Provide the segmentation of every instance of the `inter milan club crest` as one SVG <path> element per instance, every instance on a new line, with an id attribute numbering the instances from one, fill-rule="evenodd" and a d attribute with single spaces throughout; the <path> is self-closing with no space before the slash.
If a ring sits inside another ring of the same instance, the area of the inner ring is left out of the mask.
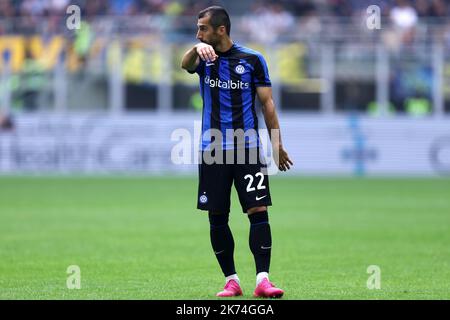
<path id="1" fill-rule="evenodd" d="M 235 68 L 236 73 L 241 74 L 242 74 L 246 71 L 245 70 L 244 66 L 243 66 L 239 64 L 239 66 L 238 64 Z"/>
<path id="2" fill-rule="evenodd" d="M 202 195 L 201 195 L 199 199 L 201 201 L 199 202 L 203 204 L 207 203 L 208 199 L 206 195 L 204 194 Z"/>

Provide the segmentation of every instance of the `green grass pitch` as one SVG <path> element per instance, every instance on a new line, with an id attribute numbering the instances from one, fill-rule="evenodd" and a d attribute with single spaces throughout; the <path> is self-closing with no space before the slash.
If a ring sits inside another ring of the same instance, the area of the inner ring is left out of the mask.
<path id="1" fill-rule="evenodd" d="M 209 226 L 206 214 L 195 209 L 197 178 L 50 178 L 0 177 L 0 299 L 215 299 L 215 293 L 224 286 L 223 278 L 209 243 Z M 450 299 L 450 179 L 392 179 L 296 178 L 278 176 L 271 178 L 271 190 L 274 206 L 269 209 L 273 240 L 271 280 L 286 291 L 284 299 Z M 235 257 L 237 270 L 243 286 L 244 299 L 251 299 L 255 281 L 254 261 L 248 246 L 249 221 L 241 212 L 234 189 L 230 221 L 236 244 Z M 375 264 L 381 269 L 381 289 L 367 289 L 367 267 Z M 67 289 L 68 265 L 78 265 L 81 270 L 81 289 Z"/>

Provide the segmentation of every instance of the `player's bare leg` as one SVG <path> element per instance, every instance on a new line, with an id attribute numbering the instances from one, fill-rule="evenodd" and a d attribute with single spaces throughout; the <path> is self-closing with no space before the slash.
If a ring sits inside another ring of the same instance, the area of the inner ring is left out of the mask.
<path id="1" fill-rule="evenodd" d="M 268 219 L 267 206 L 259 206 L 248 209 L 247 212 L 251 225 L 250 229 L 249 242 L 250 248 L 254 256 L 256 267 L 257 278 L 256 279 L 256 288 L 254 292 L 254 297 L 275 298 L 280 298 L 284 294 L 283 290 L 276 287 L 269 281 L 269 272 L 271 253 L 272 241 L 270 227 Z"/>

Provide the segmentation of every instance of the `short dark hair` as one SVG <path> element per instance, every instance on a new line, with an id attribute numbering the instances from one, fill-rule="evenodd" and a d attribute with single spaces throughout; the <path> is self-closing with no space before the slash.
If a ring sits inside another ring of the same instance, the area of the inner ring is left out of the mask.
<path id="1" fill-rule="evenodd" d="M 230 34 L 231 28 L 231 24 L 229 16 L 227 12 L 223 7 L 217 6 L 211 6 L 199 12 L 198 19 L 202 18 L 209 14 L 210 18 L 210 24 L 214 27 L 212 28 L 216 29 L 220 26 L 225 26 L 228 37 Z"/>

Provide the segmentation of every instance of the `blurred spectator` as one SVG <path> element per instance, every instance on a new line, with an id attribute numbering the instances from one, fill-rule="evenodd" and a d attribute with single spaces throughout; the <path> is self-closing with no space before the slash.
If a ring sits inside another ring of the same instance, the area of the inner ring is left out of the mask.
<path id="1" fill-rule="evenodd" d="M 73 48 L 75 52 L 82 62 L 84 63 L 91 47 L 92 43 L 94 39 L 94 36 L 92 28 L 90 24 L 86 19 L 80 23 L 80 27 L 75 33 L 75 38 L 73 42 Z"/>
<path id="2" fill-rule="evenodd" d="M 134 0 L 110 0 L 109 3 L 109 14 L 122 16 L 120 15 L 128 15 L 136 12 L 136 1 Z"/>
<path id="3" fill-rule="evenodd" d="M 178 1 L 175 1 L 168 3 L 164 9 L 164 13 L 169 16 L 177 16 L 181 14 L 184 10 L 185 9 L 183 5 L 179 2 Z"/>
<path id="4" fill-rule="evenodd" d="M 99 15 L 106 15 L 108 11 L 109 4 L 109 0 L 88 0 L 85 6 L 81 6 L 83 12 L 85 12 L 86 16 L 89 18 Z"/>
<path id="5" fill-rule="evenodd" d="M 270 43 L 275 41 L 277 37 L 285 33 L 290 34 L 295 25 L 294 17 L 279 4 L 275 2 L 269 5 L 265 5 L 262 1 L 253 5 L 251 14 L 243 18 L 243 25 L 244 31 L 248 33 L 251 39 L 265 43 Z"/>
<path id="6" fill-rule="evenodd" d="M 439 18 L 443 18 L 448 17 L 449 14 L 446 2 L 443 0 L 433 0 L 431 1 L 430 10 L 430 17 Z"/>
<path id="7" fill-rule="evenodd" d="M 448 23 L 444 29 L 443 34 L 443 39 L 444 43 L 449 53 L 450 51 L 450 23 Z"/>
<path id="8" fill-rule="evenodd" d="M 315 36 L 319 34 L 322 30 L 322 25 L 318 15 L 316 11 L 312 10 L 305 13 L 305 14 L 300 20 L 299 18 L 298 28 L 303 36 Z"/>
<path id="9" fill-rule="evenodd" d="M 24 0 L 21 5 L 21 16 L 33 16 L 31 17 L 43 16 L 46 10 L 46 6 L 44 1 L 40 0 Z"/>
<path id="10" fill-rule="evenodd" d="M 13 120 L 11 116 L 3 113 L 0 110 L 0 131 L 10 131 L 14 129 L 14 124 Z"/>
<path id="11" fill-rule="evenodd" d="M 284 0 L 281 4 L 295 16 L 300 17 L 304 16 L 308 16 L 317 11 L 317 9 L 315 3 L 311 0 L 298 0 L 290 1 Z"/>
<path id="12" fill-rule="evenodd" d="M 390 14 L 391 19 L 394 24 L 394 26 L 404 30 L 410 29 L 416 26 L 418 19 L 417 11 L 411 6 L 408 0 L 397 0 L 397 6 L 393 7 Z"/>
<path id="13" fill-rule="evenodd" d="M 66 10 L 66 8 L 70 5 L 69 0 L 49 0 L 45 2 L 49 3 L 48 4 L 48 9 L 50 13 L 55 14 L 64 14 Z"/>
<path id="14" fill-rule="evenodd" d="M 44 68 L 38 59 L 34 59 L 31 54 L 30 48 L 26 48 L 25 53 L 25 58 L 23 67 L 20 79 L 20 86 L 22 93 L 23 104 L 24 110 L 29 111 L 34 111 L 38 109 L 38 103 L 39 93 L 43 90 L 48 79 Z"/>
<path id="15" fill-rule="evenodd" d="M 213 2 L 209 0 L 188 0 L 185 6 L 185 11 L 184 9 L 183 15 L 188 16 L 194 16 L 196 17 L 200 11 L 209 6 L 213 5 Z"/>
<path id="16" fill-rule="evenodd" d="M 402 49 L 413 42 L 415 38 L 416 27 L 418 23 L 418 13 L 410 4 L 409 0 L 396 0 L 397 5 L 393 7 L 390 13 L 390 17 L 393 28 L 387 30 L 383 35 L 385 44 L 390 51 L 400 54 Z"/>
<path id="17" fill-rule="evenodd" d="M 353 13 L 353 9 L 350 1 L 342 0 L 328 0 L 328 5 L 329 5 L 332 12 L 335 16 L 348 17 L 352 15 Z"/>
<path id="18" fill-rule="evenodd" d="M 4 0 L 0 0 L 0 17 L 13 17 L 16 15 L 16 11 L 13 5 L 12 1 Z"/>
<path id="19" fill-rule="evenodd" d="M 143 3 L 146 13 L 151 14 L 159 14 L 164 13 L 165 9 L 169 2 L 170 1 L 164 0 L 144 0 Z"/>
<path id="20" fill-rule="evenodd" d="M 431 12 L 429 2 L 429 0 L 416 0 L 415 5 L 419 18 L 425 18 L 429 17 Z"/>

